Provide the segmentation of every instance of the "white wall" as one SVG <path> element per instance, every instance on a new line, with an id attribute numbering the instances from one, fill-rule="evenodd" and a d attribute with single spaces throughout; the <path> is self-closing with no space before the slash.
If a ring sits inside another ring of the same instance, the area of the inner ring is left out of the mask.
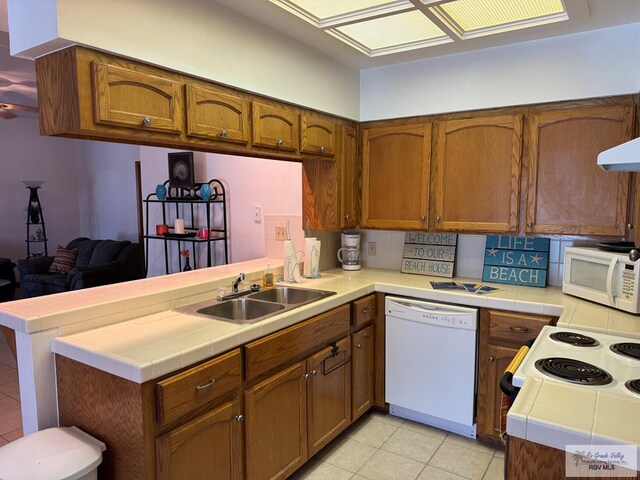
<path id="1" fill-rule="evenodd" d="M 229 201 L 228 208 L 228 226 L 230 239 L 229 262 L 237 262 L 249 259 L 265 257 L 265 219 L 260 223 L 253 223 L 254 205 L 262 205 L 262 215 L 301 215 L 302 207 L 302 179 L 301 164 L 297 163 L 215 154 L 195 153 L 194 158 L 195 180 L 201 182 L 215 178 L 221 180 L 226 189 Z M 141 147 L 140 155 L 141 163 L 143 197 L 154 191 L 157 184 L 163 183 L 168 179 L 167 153 L 175 150 L 150 147 Z M 163 246 L 161 241 L 151 241 L 149 247 L 149 261 L 148 276 L 165 274 Z M 155 224 L 162 223 L 161 210 L 156 208 L 155 213 L 150 210 L 150 229 L 155 229 Z M 222 242 L 217 242 L 214 260 L 215 264 L 223 264 Z M 171 251 L 174 272 L 177 264 L 174 247 Z M 199 257 L 199 266 L 205 265 L 201 261 L 206 258 L 201 250 Z M 185 244 L 186 248 L 192 249 L 191 244 Z"/>
<path id="2" fill-rule="evenodd" d="M 627 25 L 471 52 L 361 71 L 360 121 L 468 110 L 621 94 L 636 93 L 640 90 L 640 23 Z"/>
<path id="3" fill-rule="evenodd" d="M 30 193 L 19 180 L 42 180 L 47 181 L 39 191 L 48 238 L 49 255 L 53 255 L 58 244 L 66 245 L 72 239 L 80 236 L 80 229 L 78 203 L 78 184 L 76 170 L 74 140 L 40 136 L 37 118 L 18 117 L 11 120 L 0 120 L 0 143 L 2 150 L 0 157 L 0 255 L 14 260 L 26 257 L 26 209 Z M 34 244 L 33 250 L 38 251 L 40 247 Z"/>
<path id="4" fill-rule="evenodd" d="M 57 0 L 57 12 L 52 15 L 51 9 L 41 10 L 37 4 L 43 2 L 49 7 L 53 0 L 30 1 L 10 0 L 9 8 L 12 55 L 43 42 L 42 36 L 35 33 L 38 29 L 26 18 L 32 14 L 48 35 L 57 26 L 57 37 L 79 44 L 83 44 L 217 81 L 237 87 L 350 118 L 358 118 L 358 99 L 359 77 L 357 69 L 345 65 L 272 29 L 208 0 L 192 0 L 185 2 L 170 0 L 110 0 Z"/>
<path id="5" fill-rule="evenodd" d="M 140 147 L 135 145 L 77 140 L 75 144 L 75 152 L 78 182 L 79 217 L 81 234 L 90 238 L 138 241 L 137 206 L 134 163 L 140 157 Z"/>

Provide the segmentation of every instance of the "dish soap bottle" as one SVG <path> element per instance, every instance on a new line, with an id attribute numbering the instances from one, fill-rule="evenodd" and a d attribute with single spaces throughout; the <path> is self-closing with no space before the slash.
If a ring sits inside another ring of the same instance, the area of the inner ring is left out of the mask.
<path id="1" fill-rule="evenodd" d="M 272 288 L 274 284 L 274 276 L 269 263 L 268 263 L 263 276 L 263 287 L 266 288 Z"/>

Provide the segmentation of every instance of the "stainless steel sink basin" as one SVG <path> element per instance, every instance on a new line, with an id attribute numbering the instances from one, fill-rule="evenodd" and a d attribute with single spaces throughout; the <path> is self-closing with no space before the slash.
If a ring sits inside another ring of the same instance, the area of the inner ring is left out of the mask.
<path id="1" fill-rule="evenodd" d="M 335 294 L 334 292 L 319 290 L 303 289 L 291 287 L 274 287 L 274 288 L 262 291 L 249 295 L 249 299 L 264 300 L 262 301 L 274 302 L 286 305 L 300 305 L 312 302 Z"/>
<path id="2" fill-rule="evenodd" d="M 272 314 L 275 314 L 282 310 L 284 310 L 285 306 L 277 303 L 256 301 L 248 298 L 242 298 L 240 299 L 234 299 L 225 301 L 198 309 L 196 312 L 203 315 L 222 318 L 242 323 L 252 323 Z"/>
<path id="3" fill-rule="evenodd" d="M 176 308 L 176 311 L 192 315 L 202 316 L 223 321 L 244 324 L 250 324 L 313 302 L 335 294 L 335 292 L 322 290 L 305 289 L 290 287 L 274 287 L 273 289 L 261 291 L 256 293 L 250 293 L 245 297 L 226 300 L 211 301 L 211 300 Z"/>

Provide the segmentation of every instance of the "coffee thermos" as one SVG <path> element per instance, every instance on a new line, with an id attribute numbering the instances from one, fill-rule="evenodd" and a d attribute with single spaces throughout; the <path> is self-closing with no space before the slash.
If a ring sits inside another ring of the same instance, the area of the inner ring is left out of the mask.
<path id="1" fill-rule="evenodd" d="M 342 269 L 352 271 L 361 269 L 360 246 L 360 234 L 356 232 L 344 232 L 341 236 L 341 247 L 337 253 L 338 260 L 342 263 Z"/>

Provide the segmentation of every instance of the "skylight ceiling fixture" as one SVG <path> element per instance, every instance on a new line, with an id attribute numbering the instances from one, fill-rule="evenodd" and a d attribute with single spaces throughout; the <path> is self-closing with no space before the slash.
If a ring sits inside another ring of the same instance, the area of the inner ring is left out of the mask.
<path id="1" fill-rule="evenodd" d="M 561 21 L 569 19 L 566 10 L 563 0 L 456 0 L 429 8 L 439 19 L 447 24 L 460 38 L 464 39 L 493 34 Z"/>
<path id="2" fill-rule="evenodd" d="M 565 20 L 569 19 L 563 0 L 326 0 L 269 0 L 275 4 L 371 57 L 453 42 Z"/>

